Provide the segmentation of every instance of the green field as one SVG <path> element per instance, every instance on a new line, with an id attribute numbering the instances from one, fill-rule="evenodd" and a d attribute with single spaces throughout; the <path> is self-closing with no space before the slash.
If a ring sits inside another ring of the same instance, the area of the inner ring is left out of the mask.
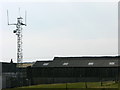
<path id="1" fill-rule="evenodd" d="M 86 82 L 88 83 L 82 82 L 78 82 L 80 83 L 71 83 L 57 84 L 48 84 L 36 85 L 23 87 L 8 89 L 3 89 L 6 90 L 17 90 L 26 89 L 24 90 L 29 89 L 33 89 L 31 88 L 37 89 L 42 88 L 40 89 L 45 88 L 57 88 L 66 89 L 67 87 L 68 90 L 74 88 L 84 88 L 82 89 L 87 88 L 118 88 L 118 83 L 112 82 L 103 82 L 101 87 L 101 82 Z"/>

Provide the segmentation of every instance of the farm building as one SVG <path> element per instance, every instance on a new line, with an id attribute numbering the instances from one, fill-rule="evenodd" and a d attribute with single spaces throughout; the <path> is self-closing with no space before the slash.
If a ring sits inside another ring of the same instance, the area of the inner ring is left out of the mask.
<path id="1" fill-rule="evenodd" d="M 119 68 L 118 59 L 120 58 L 116 56 L 117 57 L 56 57 L 51 61 L 37 61 L 34 63 L 23 63 L 23 65 L 21 68 L 17 68 L 16 66 L 17 64 L 12 62 L 12 60 L 10 63 L 2 62 L 2 88 L 8 88 L 24 86 L 42 84 L 61 83 L 80 82 L 84 82 L 103 81 L 118 81 L 119 78 L 118 78 L 120 74 L 118 73 L 120 72 L 118 68 Z"/>
<path id="2" fill-rule="evenodd" d="M 2 62 L 1 64 L 2 68 L 2 88 L 10 88 L 23 86 L 27 86 L 29 83 L 27 79 L 27 78 L 26 72 L 27 74 L 26 69 L 27 66 L 31 66 L 33 64 L 31 63 L 23 63 L 22 66 L 23 64 L 22 68 L 17 68 L 16 65 L 17 67 L 17 63 L 13 63 L 12 59 L 10 63 L 6 62 Z"/>
<path id="3" fill-rule="evenodd" d="M 15 82 L 13 78 L 17 77 L 16 76 L 16 69 L 17 71 L 16 67 L 16 63 L 14 63 L 11 61 L 10 63 L 4 62 L 2 62 L 2 88 L 7 88 L 14 87 L 14 85 L 12 85 L 12 82 Z"/>
<path id="4" fill-rule="evenodd" d="M 85 82 L 102 81 L 110 81 L 112 80 L 117 81 L 118 79 L 118 71 L 119 73 L 118 64 L 118 57 L 56 57 L 52 60 L 54 61 L 38 61 L 32 66 L 27 68 L 27 76 L 30 81 L 32 85 L 39 84 L 57 83 L 80 82 Z"/>

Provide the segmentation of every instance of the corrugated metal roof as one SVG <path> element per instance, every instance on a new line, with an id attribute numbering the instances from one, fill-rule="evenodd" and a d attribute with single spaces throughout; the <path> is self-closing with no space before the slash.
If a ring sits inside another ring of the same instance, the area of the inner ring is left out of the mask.
<path id="1" fill-rule="evenodd" d="M 38 61 L 32 66 L 35 67 L 118 67 L 118 57 L 56 57 L 52 60 L 54 61 Z"/>

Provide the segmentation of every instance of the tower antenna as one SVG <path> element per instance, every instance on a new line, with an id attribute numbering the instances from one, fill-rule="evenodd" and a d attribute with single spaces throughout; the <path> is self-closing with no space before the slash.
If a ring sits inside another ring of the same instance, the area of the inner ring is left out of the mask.
<path id="1" fill-rule="evenodd" d="M 17 22 L 13 24 L 10 24 L 9 21 L 8 9 L 7 11 L 7 15 L 8 25 L 15 25 L 16 26 L 16 30 L 13 30 L 13 34 L 14 32 L 17 36 L 17 67 L 21 67 L 23 59 L 23 54 L 22 43 L 23 45 L 22 38 L 23 34 L 22 33 L 22 26 L 26 26 L 27 25 L 23 23 L 23 19 L 20 15 L 17 19 Z M 20 7 L 19 9 L 19 16 L 20 14 Z M 25 22 L 26 24 L 26 19 Z M 26 17 L 26 16 L 25 15 L 25 17 Z"/>

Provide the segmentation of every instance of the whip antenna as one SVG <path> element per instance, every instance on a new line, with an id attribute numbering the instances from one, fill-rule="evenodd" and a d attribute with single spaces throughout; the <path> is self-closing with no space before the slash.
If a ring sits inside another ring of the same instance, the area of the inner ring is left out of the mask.
<path id="1" fill-rule="evenodd" d="M 27 26 L 27 11 L 25 11 L 25 26 Z"/>
<path id="2" fill-rule="evenodd" d="M 9 26 L 9 20 L 8 9 L 7 11 L 7 22 Z"/>
<path id="3" fill-rule="evenodd" d="M 20 7 L 19 10 L 19 17 L 21 17 L 20 11 Z"/>

